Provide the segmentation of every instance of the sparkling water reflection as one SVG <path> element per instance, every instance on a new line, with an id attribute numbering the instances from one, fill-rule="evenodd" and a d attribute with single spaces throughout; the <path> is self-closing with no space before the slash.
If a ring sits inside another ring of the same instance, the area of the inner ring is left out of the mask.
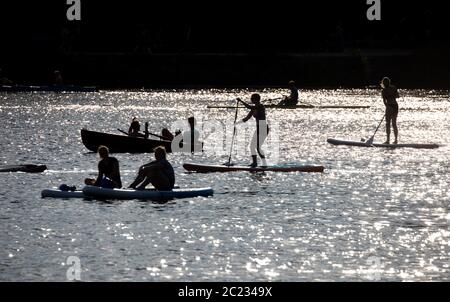
<path id="1" fill-rule="evenodd" d="M 201 90 L 197 91 L 111 92 L 76 94 L 37 93 L 0 95 L 0 116 L 2 121 L 0 162 L 4 164 L 29 163 L 45 163 L 50 169 L 42 174 L 2 173 L 0 227 L 0 280 L 66 280 L 67 256 L 78 256 L 81 262 L 81 280 L 220 281 L 250 281 L 254 280 L 309 281 L 373 280 L 394 281 L 449 280 L 450 213 L 449 147 L 433 150 L 389 150 L 337 147 L 326 144 L 328 137 L 359 140 L 370 136 L 384 112 L 378 91 L 370 90 L 318 90 L 302 92 L 304 103 L 335 105 L 370 105 L 372 109 L 360 110 L 268 110 L 268 119 L 280 122 L 281 162 L 323 164 L 327 169 L 324 174 L 272 173 L 257 175 L 242 173 L 199 175 L 184 173 L 182 162 L 223 163 L 227 157 L 207 154 L 171 154 L 177 175 L 177 183 L 182 187 L 213 186 L 216 193 L 213 198 L 195 198 L 158 204 L 135 201 L 104 201 L 40 199 L 40 190 L 66 183 L 81 187 L 83 177 L 96 174 L 96 155 L 87 151 L 82 144 L 79 131 L 83 128 L 115 133 L 117 128 L 126 128 L 134 115 L 148 121 L 154 133 L 191 114 L 223 122 L 233 120 L 235 111 L 225 109 L 207 110 L 206 105 L 251 95 L 251 90 Z M 431 142 L 450 145 L 450 104 L 447 91 L 415 91 L 402 91 L 399 121 L 401 142 Z M 150 160 L 151 154 L 116 154 L 120 161 L 124 184 L 130 183 L 138 166 Z M 263 90 L 264 99 L 279 97 L 280 90 Z M 234 159 L 244 164 L 249 159 L 239 153 Z M 381 130 L 377 137 L 381 141 L 385 136 Z"/>

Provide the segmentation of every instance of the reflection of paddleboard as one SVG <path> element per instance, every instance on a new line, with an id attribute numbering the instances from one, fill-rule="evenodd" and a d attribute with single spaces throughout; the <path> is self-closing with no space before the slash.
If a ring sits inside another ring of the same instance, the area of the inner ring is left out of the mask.
<path id="1" fill-rule="evenodd" d="M 368 144 L 364 142 L 350 141 L 339 140 L 333 139 L 328 139 L 327 142 L 334 145 L 356 146 L 359 147 L 373 147 L 394 148 L 406 148 L 427 149 L 434 149 L 439 148 L 439 145 L 435 144 L 380 144 L 378 143 Z"/>
<path id="2" fill-rule="evenodd" d="M 78 190 L 79 191 L 63 191 L 55 189 L 46 189 L 41 192 L 41 196 L 44 198 L 48 197 L 53 198 L 84 198 L 85 196 L 82 191 Z"/>
<path id="3" fill-rule="evenodd" d="M 207 165 L 186 163 L 182 166 L 187 170 L 193 172 L 203 173 L 222 172 L 235 172 L 239 171 L 256 172 L 324 172 L 324 166 L 300 165 L 280 165 L 264 167 L 259 167 L 253 168 L 246 166 L 235 166 L 213 165 Z"/>
<path id="4" fill-rule="evenodd" d="M 186 198 L 202 196 L 205 197 L 213 195 L 213 188 L 194 188 L 190 189 L 186 188 L 182 189 L 175 189 L 171 191 L 144 190 L 124 189 L 109 189 L 92 186 L 86 186 L 82 189 L 84 194 L 89 197 L 103 199 L 111 199 L 130 200 L 134 199 L 147 200 L 162 200 L 178 198 Z"/>
<path id="5" fill-rule="evenodd" d="M 40 173 L 46 170 L 48 168 L 44 165 L 37 165 L 27 164 L 25 165 L 5 165 L 0 166 L 0 172 L 19 172 L 36 173 Z"/>

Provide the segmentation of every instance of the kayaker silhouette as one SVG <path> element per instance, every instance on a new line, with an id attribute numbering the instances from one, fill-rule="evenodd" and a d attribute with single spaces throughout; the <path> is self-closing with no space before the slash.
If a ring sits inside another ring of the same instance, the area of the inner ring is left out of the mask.
<path id="1" fill-rule="evenodd" d="M 288 84 L 290 90 L 290 94 L 289 96 L 285 96 L 283 100 L 279 103 L 279 106 L 295 106 L 298 104 L 299 98 L 298 89 L 294 81 L 290 81 Z"/>

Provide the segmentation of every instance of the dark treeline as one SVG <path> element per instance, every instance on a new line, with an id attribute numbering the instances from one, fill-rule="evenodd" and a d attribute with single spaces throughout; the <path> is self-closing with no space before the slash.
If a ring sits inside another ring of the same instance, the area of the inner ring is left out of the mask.
<path id="1" fill-rule="evenodd" d="M 414 49 L 425 46 L 440 45 L 448 40 L 445 22 L 446 11 L 428 1 L 421 4 L 408 1 L 382 1 L 382 21 L 367 21 L 366 16 L 367 4 L 362 1 L 320 1 L 276 2 L 272 4 L 261 2 L 238 2 L 228 1 L 197 4 L 190 6 L 174 2 L 170 5 L 159 6 L 130 1 L 82 1 L 82 21 L 67 21 L 65 13 L 68 6 L 63 0 L 57 3 L 38 3 L 7 6 L 2 9 L 4 26 L 2 26 L 3 48 L 13 53 L 26 49 L 51 51 L 116 52 L 150 51 L 156 53 L 193 52 L 245 53 L 252 52 L 334 52 L 349 48 L 383 49 L 402 48 Z"/>
<path id="2" fill-rule="evenodd" d="M 132 56 L 170 54 L 253 54 L 267 56 L 286 54 L 329 54 L 371 52 L 384 52 L 404 50 L 418 52 L 445 53 L 449 47 L 449 36 L 447 32 L 446 11 L 441 5 L 428 1 L 419 4 L 411 1 L 382 1 L 382 21 L 368 21 L 366 17 L 368 6 L 365 0 L 351 1 L 287 1 L 265 2 L 261 1 L 167 2 L 159 4 L 153 1 L 91 1 L 81 0 L 81 21 L 68 21 L 66 17 L 67 1 L 43 1 L 17 2 L 7 5 L 1 2 L 1 33 L 0 66 L 16 76 L 19 69 L 23 74 L 25 61 L 29 69 L 41 68 L 47 63 L 49 69 L 67 65 L 73 57 L 87 56 L 112 55 Z"/>

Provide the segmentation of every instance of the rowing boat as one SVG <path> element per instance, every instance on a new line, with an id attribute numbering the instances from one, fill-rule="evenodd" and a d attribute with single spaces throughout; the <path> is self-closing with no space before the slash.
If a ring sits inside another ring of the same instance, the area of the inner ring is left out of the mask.
<path id="1" fill-rule="evenodd" d="M 171 152 L 171 141 L 165 140 L 157 140 L 140 137 L 129 136 L 112 134 L 93 131 L 90 131 L 82 128 L 81 133 L 82 142 L 89 151 L 97 152 L 99 146 L 103 145 L 107 147 L 111 153 L 151 153 L 157 146 L 164 146 L 167 152 Z"/>
<path id="2" fill-rule="evenodd" d="M 371 107 L 369 106 L 351 106 L 329 105 L 318 106 L 310 105 L 304 105 L 288 106 L 270 105 L 266 105 L 265 108 L 274 109 L 288 109 L 292 110 L 295 109 L 368 109 Z M 211 105 L 213 106 L 207 106 L 208 109 L 236 109 L 236 106 L 217 106 Z M 237 108 L 247 108 L 242 106 L 241 106 Z"/>
<path id="3" fill-rule="evenodd" d="M 91 86 L 86 86 L 64 85 L 54 85 L 42 86 L 20 85 L 0 85 L 0 91 L 5 92 L 95 92 L 99 90 L 95 87 Z"/>
<path id="4" fill-rule="evenodd" d="M 214 165 L 209 165 L 190 163 L 186 163 L 182 165 L 187 171 L 201 173 L 227 172 L 238 172 L 242 171 L 251 172 L 310 172 L 308 173 L 318 172 L 320 173 L 324 171 L 324 166 L 302 165 L 276 165 L 265 167 L 258 167 L 254 168 L 246 166 L 236 166 Z"/>
<path id="5" fill-rule="evenodd" d="M 203 197 L 213 196 L 213 188 L 191 188 L 175 189 L 171 191 L 145 190 L 123 189 L 110 189 L 93 186 L 84 186 L 83 191 L 84 195 L 92 198 L 103 199 L 130 200 L 136 199 L 141 200 L 163 200 L 184 198 Z"/>
<path id="6" fill-rule="evenodd" d="M 441 147 L 437 144 L 382 144 L 378 143 L 368 144 L 364 142 L 350 141 L 341 140 L 333 139 L 328 139 L 327 142 L 334 145 L 354 146 L 359 147 L 369 147 L 390 148 L 394 149 L 399 148 L 406 148 L 427 149 L 435 149 Z"/>
<path id="7" fill-rule="evenodd" d="M 43 172 L 47 169 L 46 165 L 40 165 L 26 164 L 24 165 L 4 165 L 0 166 L 0 172 L 16 172 L 35 173 L 39 173 Z"/>

